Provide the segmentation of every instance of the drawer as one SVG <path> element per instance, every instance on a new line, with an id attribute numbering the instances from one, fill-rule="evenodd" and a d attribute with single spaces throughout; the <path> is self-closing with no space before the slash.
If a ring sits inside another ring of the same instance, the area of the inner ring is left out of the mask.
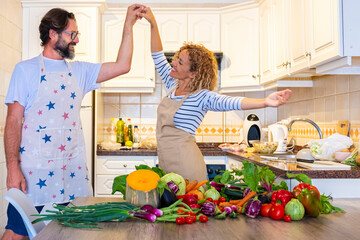
<path id="1" fill-rule="evenodd" d="M 96 171 L 95 169 L 96 174 L 108 174 L 119 175 L 128 174 L 136 169 L 134 167 L 143 164 L 147 165 L 151 167 L 155 166 L 155 160 L 154 156 L 125 156 L 127 157 L 121 156 L 109 156 L 105 157 L 97 157 L 96 166 Z"/>
<path id="2" fill-rule="evenodd" d="M 117 196 L 122 197 L 122 195 L 120 192 L 116 192 L 113 196 L 111 193 L 112 193 L 112 187 L 114 179 L 114 178 L 118 176 L 119 175 L 96 175 L 95 182 L 95 196 L 100 195 L 107 195 L 115 197 Z"/>

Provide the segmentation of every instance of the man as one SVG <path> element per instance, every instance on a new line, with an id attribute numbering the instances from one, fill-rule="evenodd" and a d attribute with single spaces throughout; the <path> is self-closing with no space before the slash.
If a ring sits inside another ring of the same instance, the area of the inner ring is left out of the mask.
<path id="1" fill-rule="evenodd" d="M 82 98 L 86 93 L 99 87 L 101 82 L 129 72 L 131 63 L 133 48 L 133 26 L 144 6 L 135 3 L 128 8 L 121 43 L 116 61 L 99 64 L 95 64 L 84 62 L 68 62 L 64 59 L 73 59 L 75 54 L 74 46 L 79 42 L 79 33 L 74 14 L 58 8 L 51 9 L 42 19 L 39 27 L 41 44 L 44 48 L 43 52 L 37 57 L 18 63 L 14 70 L 5 102 L 8 107 L 4 138 L 7 169 L 7 188 L 17 188 L 25 192 L 35 205 L 40 206 L 50 202 L 63 203 L 68 202 L 79 196 L 91 196 L 86 170 L 86 160 L 83 135 L 80 120 L 80 110 Z M 27 232 L 20 216 L 10 203 L 7 211 L 8 223 L 2 239 L 23 239 L 27 236 Z"/>

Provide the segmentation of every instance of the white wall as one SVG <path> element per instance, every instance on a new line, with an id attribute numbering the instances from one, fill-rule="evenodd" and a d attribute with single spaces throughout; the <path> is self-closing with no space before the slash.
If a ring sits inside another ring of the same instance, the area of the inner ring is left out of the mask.
<path id="1" fill-rule="evenodd" d="M 4 149 L 4 130 L 7 108 L 4 102 L 13 69 L 17 62 L 21 61 L 21 50 L 22 28 L 22 8 L 19 0 L 0 0 L 0 50 L 1 54 L 0 61 L 0 238 L 4 232 L 4 228 L 7 222 L 6 211 L 8 203 L 2 198 L 6 193 L 6 167 Z"/>

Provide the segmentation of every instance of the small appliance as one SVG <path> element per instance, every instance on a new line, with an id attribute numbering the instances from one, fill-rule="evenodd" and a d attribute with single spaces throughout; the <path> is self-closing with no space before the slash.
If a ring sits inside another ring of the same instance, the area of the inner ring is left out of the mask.
<path id="1" fill-rule="evenodd" d="M 278 146 L 274 153 L 283 153 L 287 151 L 287 145 L 288 129 L 285 125 L 279 124 L 273 124 L 268 126 L 268 141 L 271 142 L 277 142 L 278 144 Z"/>
<path id="2" fill-rule="evenodd" d="M 244 139 L 248 146 L 252 147 L 252 144 L 249 142 L 252 141 L 260 141 L 261 139 L 261 125 L 259 117 L 256 114 L 252 113 L 246 116 L 243 126 L 243 133 Z"/>

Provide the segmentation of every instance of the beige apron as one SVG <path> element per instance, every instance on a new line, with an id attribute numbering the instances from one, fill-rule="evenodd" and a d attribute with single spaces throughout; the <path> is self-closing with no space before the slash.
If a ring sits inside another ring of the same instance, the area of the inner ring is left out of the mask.
<path id="1" fill-rule="evenodd" d="M 179 174 L 185 178 L 185 179 L 202 181 L 207 179 L 207 174 L 206 167 L 203 156 L 196 143 L 194 136 L 184 130 L 176 128 L 174 122 L 174 116 L 183 103 L 189 95 L 188 93 L 181 101 L 178 101 L 168 98 L 168 96 L 164 97 L 157 109 L 157 125 L 156 132 L 159 164 L 160 169 L 161 168 L 167 173 L 173 172 Z"/>

